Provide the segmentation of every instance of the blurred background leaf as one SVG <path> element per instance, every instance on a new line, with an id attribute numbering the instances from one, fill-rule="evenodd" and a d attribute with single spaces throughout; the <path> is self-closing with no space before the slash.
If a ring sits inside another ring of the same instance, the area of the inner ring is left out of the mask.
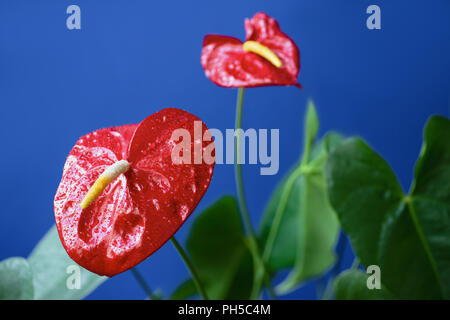
<path id="1" fill-rule="evenodd" d="M 199 215 L 194 222 L 187 241 L 187 249 L 198 272 L 201 280 L 207 291 L 209 298 L 214 299 L 248 299 L 251 292 L 253 281 L 253 264 L 251 255 L 247 245 L 245 236 L 240 218 L 236 201 L 233 197 L 227 196 L 222 198 Z"/>
<path id="2" fill-rule="evenodd" d="M 261 246 L 264 250 L 264 257 L 273 273 L 285 268 L 293 267 L 292 271 L 284 282 L 277 287 L 277 293 L 285 294 L 295 289 L 303 282 L 309 279 L 320 275 L 333 265 L 335 259 L 334 248 L 338 234 L 339 226 L 337 218 L 327 199 L 327 191 L 324 174 L 324 167 L 329 152 L 337 146 L 342 139 L 340 135 L 333 133 L 327 135 L 312 148 L 319 124 L 313 102 L 310 100 L 305 118 L 305 145 L 301 162 L 287 175 L 277 187 L 269 202 L 264 214 L 260 228 L 260 240 Z"/>
<path id="3" fill-rule="evenodd" d="M 187 279 L 187 280 L 181 283 L 175 290 L 172 294 L 170 298 L 170 300 L 182 300 L 190 298 L 195 295 L 197 294 L 197 289 L 193 280 L 191 279 Z"/>
<path id="4" fill-rule="evenodd" d="M 338 277 L 334 283 L 334 287 L 335 297 L 338 300 L 381 300 L 392 299 L 392 297 L 389 293 L 385 288 L 381 287 L 381 289 L 368 289 L 367 284 L 368 274 L 356 269 L 348 270 L 341 273 Z"/>
<path id="5" fill-rule="evenodd" d="M 108 278 L 90 272 L 80 266 L 81 284 L 80 289 L 68 289 L 66 283 L 71 274 L 67 272 L 67 267 L 73 265 L 78 266 L 68 255 L 62 245 L 55 225 L 53 226 L 40 241 L 34 249 L 28 258 L 33 274 L 33 279 L 35 295 L 34 299 L 82 299 L 90 293 Z"/>
<path id="6" fill-rule="evenodd" d="M 277 210 L 281 210 L 281 219 L 277 236 L 272 249 L 268 265 L 273 273 L 289 267 L 295 267 L 288 278 L 278 289 L 278 293 L 283 294 L 293 290 L 303 282 L 309 279 L 320 275 L 332 266 L 335 260 L 334 249 L 338 234 L 339 226 L 337 218 L 328 201 L 326 186 L 324 178 L 323 167 L 328 151 L 338 145 L 341 138 L 338 134 L 330 133 L 322 140 L 318 142 L 312 151 L 310 160 L 313 164 L 310 171 L 293 170 L 282 181 L 271 198 L 263 217 L 260 228 L 260 241 L 264 249 L 270 231 L 274 226 L 274 219 Z M 283 191 L 288 194 L 285 201 L 281 201 Z"/>
<path id="7" fill-rule="evenodd" d="M 0 300 L 22 300 L 33 299 L 34 295 L 33 282 L 33 278 L 30 265 L 26 259 L 19 257 L 11 257 L 0 262 Z"/>
<path id="8" fill-rule="evenodd" d="M 304 131 L 304 146 L 309 149 L 312 145 L 316 137 L 319 127 L 319 122 L 317 114 L 313 100 L 309 100 L 308 103 L 305 120 L 304 125 L 305 130 Z"/>

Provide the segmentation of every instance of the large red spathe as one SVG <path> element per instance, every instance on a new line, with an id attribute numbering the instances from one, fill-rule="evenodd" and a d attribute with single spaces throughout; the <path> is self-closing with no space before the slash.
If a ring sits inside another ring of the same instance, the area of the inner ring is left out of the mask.
<path id="1" fill-rule="evenodd" d="M 219 86 L 228 87 L 250 87 L 280 85 L 293 85 L 301 87 L 296 80 L 300 70 L 300 62 L 299 51 L 294 41 L 281 31 L 276 20 L 264 13 L 256 13 L 253 18 L 245 20 L 246 40 L 256 41 L 265 46 L 275 53 L 282 63 L 280 68 L 276 67 L 264 58 L 254 53 L 244 51 L 242 42 L 238 39 L 229 36 L 213 35 L 208 35 L 204 38 L 201 56 L 201 63 L 207 77 Z"/>
<path id="2" fill-rule="evenodd" d="M 54 199 L 54 208 L 56 224 L 62 244 L 71 258 L 81 266 L 100 275 L 112 276 L 131 268 L 148 257 L 172 237 L 193 211 L 208 188 L 213 172 L 214 164 L 174 164 L 171 158 L 172 150 L 178 141 L 171 140 L 172 132 L 180 128 L 187 129 L 194 138 L 194 121 L 202 121 L 193 115 L 180 109 L 168 108 L 148 117 L 139 124 L 128 125 L 98 130 L 81 137 L 71 151 L 64 166 L 63 176 Z M 88 208 L 81 210 L 80 204 L 89 189 L 102 172 L 112 164 L 124 158 L 130 163 L 130 169 L 115 179 Z M 206 125 L 202 123 L 202 134 L 207 130 Z M 202 142 L 203 149 L 211 142 Z"/>

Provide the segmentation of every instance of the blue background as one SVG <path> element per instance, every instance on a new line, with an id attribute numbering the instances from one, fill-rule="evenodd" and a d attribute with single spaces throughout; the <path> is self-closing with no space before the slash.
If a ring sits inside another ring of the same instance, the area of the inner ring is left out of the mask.
<path id="1" fill-rule="evenodd" d="M 27 256 L 38 241 L 54 222 L 52 203 L 67 154 L 79 136 L 99 128 L 137 122 L 166 106 L 183 107 L 203 119 L 210 128 L 233 128 L 236 90 L 217 87 L 205 77 L 199 61 L 203 35 L 214 33 L 244 38 L 244 18 L 263 10 L 277 19 L 283 30 L 300 46 L 302 67 L 299 78 L 303 91 L 293 87 L 269 87 L 246 90 L 243 128 L 280 128 L 280 174 L 273 176 L 260 176 L 258 165 L 244 166 L 244 180 L 253 221 L 256 225 L 275 185 L 299 157 L 302 146 L 302 124 L 307 98 L 314 98 L 321 122 L 320 134 L 333 130 L 364 137 L 391 165 L 405 189 L 409 187 L 416 158 L 421 148 L 423 124 L 431 114 L 449 115 L 450 95 L 450 1 L 415 1 L 345 0 L 341 1 L 188 1 L 100 0 L 44 1 L 0 0 L 0 140 L 2 144 L 0 162 L 0 260 L 10 256 Z M 168 295 L 188 273 L 173 247 L 168 243 L 138 267 L 152 287 L 161 289 Z M 127 271 L 104 283 L 89 298 L 141 299 L 146 295 Z M 197 213 L 223 195 L 235 193 L 232 165 L 217 165 L 209 191 L 198 206 Z M 381 7 L 382 30 L 369 31 L 366 27 L 366 7 L 374 3 Z M 69 31 L 66 27 L 66 7 L 74 3 L 81 7 L 82 29 Z M 316 281 L 312 281 L 286 298 L 316 298 Z M 185 239 L 192 219 L 176 234 L 181 241 Z M 348 267 L 353 259 L 348 244 L 342 268 Z"/>

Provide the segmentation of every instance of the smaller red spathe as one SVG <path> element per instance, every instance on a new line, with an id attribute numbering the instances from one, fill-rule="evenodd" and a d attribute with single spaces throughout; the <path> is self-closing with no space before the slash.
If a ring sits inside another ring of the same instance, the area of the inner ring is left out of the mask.
<path id="1" fill-rule="evenodd" d="M 201 63 L 207 77 L 219 86 L 228 87 L 250 87 L 280 85 L 293 85 L 301 87 L 297 80 L 300 69 L 300 62 L 299 51 L 294 41 L 281 31 L 277 21 L 264 13 L 256 13 L 252 19 L 245 19 L 246 41 L 255 41 L 271 50 L 278 58 L 282 63 L 281 67 L 277 67 L 261 56 L 252 52 L 245 51 L 243 47 L 243 42 L 233 37 L 217 35 L 208 35 L 204 38 L 201 56 Z"/>

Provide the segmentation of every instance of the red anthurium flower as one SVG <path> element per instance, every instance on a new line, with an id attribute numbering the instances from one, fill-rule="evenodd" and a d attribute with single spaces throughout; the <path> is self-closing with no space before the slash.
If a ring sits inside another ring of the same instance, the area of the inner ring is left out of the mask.
<path id="1" fill-rule="evenodd" d="M 276 20 L 264 13 L 256 13 L 253 18 L 245 20 L 246 40 L 245 44 L 233 37 L 217 35 L 207 35 L 204 39 L 201 57 L 201 62 L 207 77 L 218 85 L 225 87 L 251 87 L 275 85 L 293 85 L 301 87 L 296 80 L 300 69 L 299 51 L 295 43 L 281 31 Z"/>
<path id="2" fill-rule="evenodd" d="M 206 125 L 193 115 L 180 109 L 167 108 L 146 118 L 141 123 L 97 130 L 80 138 L 70 152 L 64 167 L 63 176 L 54 200 L 54 208 L 56 224 L 62 244 L 71 258 L 86 269 L 101 275 L 112 276 L 131 268 L 148 257 L 172 237 L 193 211 L 208 188 L 213 172 L 214 160 L 209 163 L 193 161 L 195 152 L 189 157 L 182 156 L 189 161 L 174 162 L 172 156 L 174 150 L 181 142 L 180 135 L 173 139 L 173 133 L 177 128 L 195 138 L 186 143 L 188 152 L 191 146 L 204 153 L 206 147 L 214 152 L 213 142 L 202 138 L 208 134 Z"/>

